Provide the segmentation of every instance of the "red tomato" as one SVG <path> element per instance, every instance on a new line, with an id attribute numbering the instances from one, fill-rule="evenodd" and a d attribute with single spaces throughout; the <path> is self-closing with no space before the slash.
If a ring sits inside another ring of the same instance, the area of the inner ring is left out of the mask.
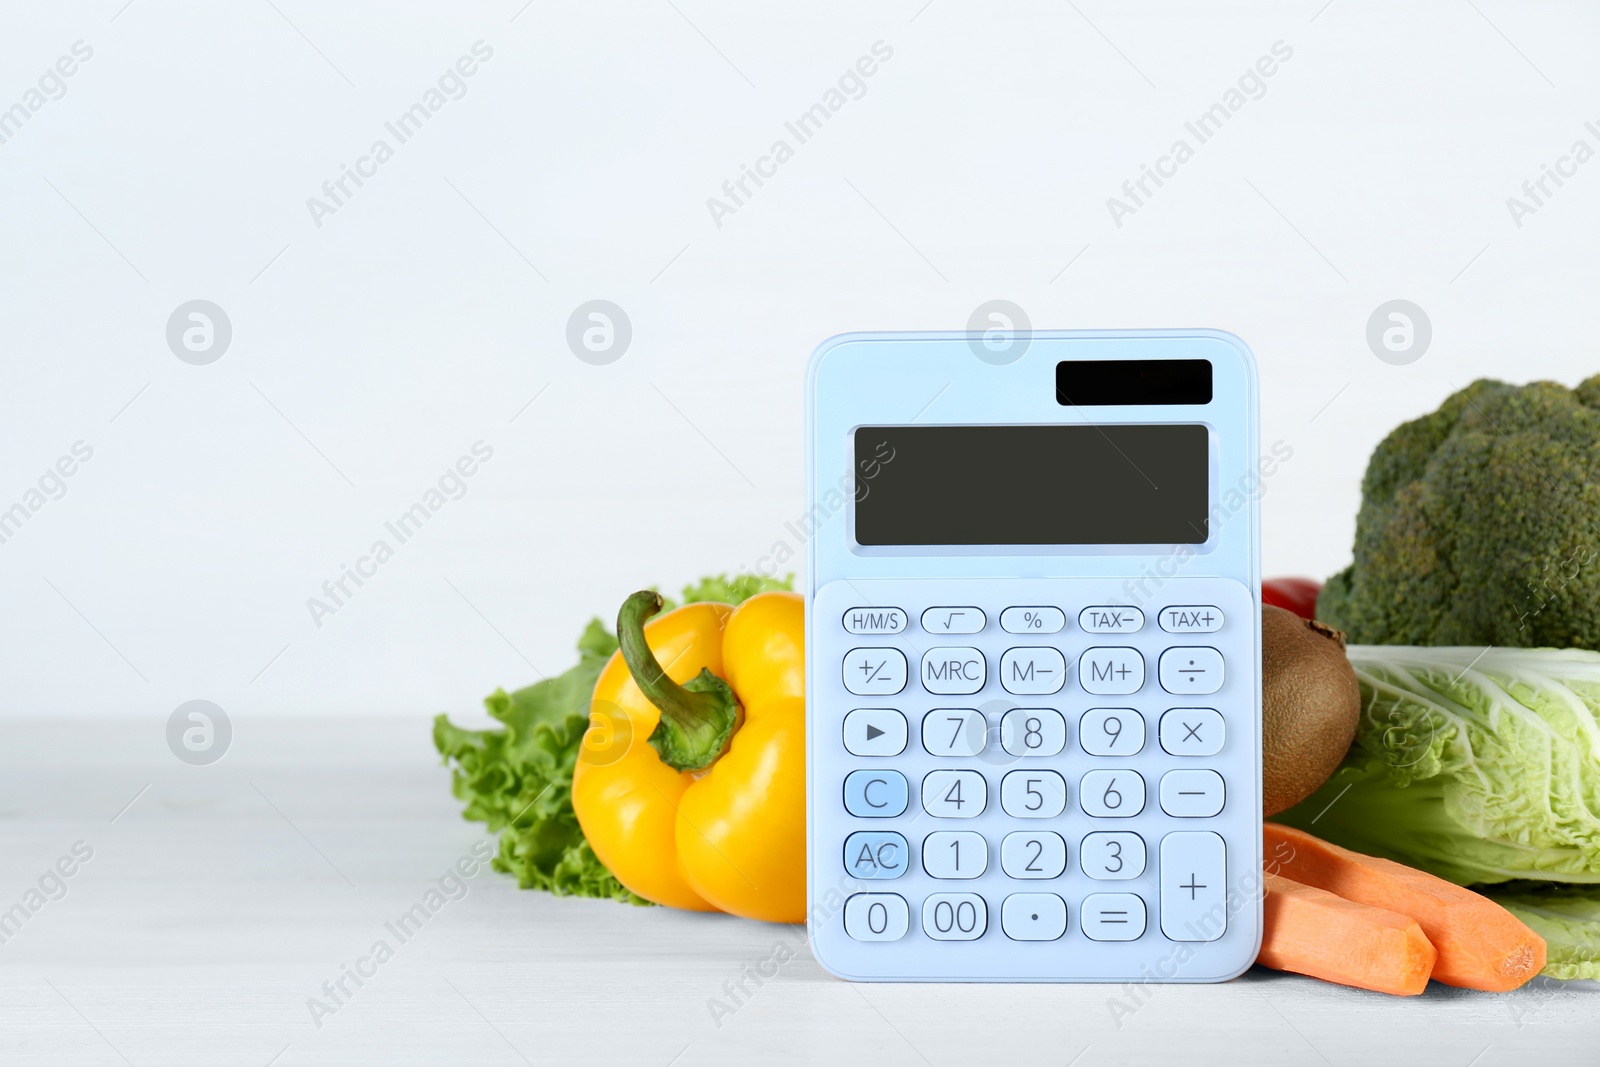
<path id="1" fill-rule="evenodd" d="M 1315 619 L 1317 597 L 1322 583 L 1306 578 L 1278 578 L 1262 581 L 1262 602 L 1290 611 L 1306 619 Z"/>

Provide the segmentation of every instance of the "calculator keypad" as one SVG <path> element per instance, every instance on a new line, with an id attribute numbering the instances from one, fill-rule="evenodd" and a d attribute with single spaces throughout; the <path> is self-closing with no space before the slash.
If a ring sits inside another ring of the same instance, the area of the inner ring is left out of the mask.
<path id="1" fill-rule="evenodd" d="M 843 833 L 831 837 L 847 878 L 896 890 L 883 893 L 866 884 L 845 896 L 842 926 L 850 939 L 867 942 L 1011 943 L 1028 952 L 1066 952 L 1068 944 L 1124 951 L 1119 942 L 1210 942 L 1226 931 L 1229 847 L 1220 829 L 1257 795 L 1224 769 L 1241 767 L 1237 746 L 1254 743 L 1254 665 L 1229 659 L 1252 641 L 1246 610 L 1228 598 L 1138 607 L 1113 603 L 1108 582 L 1099 597 L 1073 603 L 1038 594 L 1008 602 L 965 596 L 885 604 L 842 600 L 815 624 L 832 626 L 831 655 L 849 700 L 828 731 L 843 761 Z M 953 943 L 944 953 L 977 952 Z"/>

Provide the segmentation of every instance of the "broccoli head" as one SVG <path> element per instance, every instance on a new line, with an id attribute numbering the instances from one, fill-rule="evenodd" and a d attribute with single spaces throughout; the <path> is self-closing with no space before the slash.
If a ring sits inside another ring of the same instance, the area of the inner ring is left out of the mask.
<path id="1" fill-rule="evenodd" d="M 1375 450 L 1365 475 L 1351 566 L 1328 580 L 1318 599 L 1318 616 L 1361 644 L 1543 646 L 1600 649 L 1600 375 L 1572 389 L 1547 381 L 1518 386 L 1482 379 L 1451 395 L 1436 412 L 1397 427 Z"/>

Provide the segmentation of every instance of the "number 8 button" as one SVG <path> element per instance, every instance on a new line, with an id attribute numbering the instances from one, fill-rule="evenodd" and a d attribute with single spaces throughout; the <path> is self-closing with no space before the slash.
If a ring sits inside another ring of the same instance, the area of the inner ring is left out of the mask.
<path id="1" fill-rule="evenodd" d="M 1001 743 L 1006 753 L 1015 756 L 1055 756 L 1063 750 L 1066 740 L 1066 724 L 1060 713 L 1052 709 L 1018 709 L 1009 710 L 1003 717 L 1001 724 Z"/>

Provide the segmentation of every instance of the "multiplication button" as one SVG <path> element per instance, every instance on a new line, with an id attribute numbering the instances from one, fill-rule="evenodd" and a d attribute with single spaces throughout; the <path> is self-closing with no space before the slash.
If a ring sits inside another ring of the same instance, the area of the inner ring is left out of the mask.
<path id="1" fill-rule="evenodd" d="M 1207 708 L 1173 708 L 1162 714 L 1159 731 L 1162 748 L 1169 754 L 1177 756 L 1210 756 L 1219 753 L 1225 740 L 1225 724 L 1218 710 Z"/>
<path id="2" fill-rule="evenodd" d="M 1065 932 L 1067 924 L 1067 906 L 1060 896 L 1047 893 L 1019 893 L 1007 897 L 1002 904 L 1002 928 L 1007 937 L 1020 941 L 1049 941 L 1059 939 Z"/>
<path id="3" fill-rule="evenodd" d="M 898 694 L 905 688 L 907 677 L 907 662 L 903 652 L 893 648 L 857 648 L 849 651 L 844 658 L 842 671 L 845 688 L 853 694 L 877 696 Z"/>

